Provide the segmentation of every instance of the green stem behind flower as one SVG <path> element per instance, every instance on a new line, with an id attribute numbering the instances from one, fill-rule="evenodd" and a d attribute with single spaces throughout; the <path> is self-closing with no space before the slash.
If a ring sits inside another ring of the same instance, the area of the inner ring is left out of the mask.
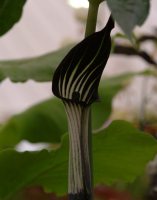
<path id="1" fill-rule="evenodd" d="M 91 106 L 81 106 L 78 104 L 73 104 L 64 102 L 67 114 L 69 126 L 70 147 L 69 156 L 69 184 L 68 188 L 69 195 L 69 199 L 72 200 L 76 199 L 81 200 L 93 200 L 92 195 L 93 197 L 92 190 L 93 185 L 92 181 L 93 176 L 92 163 L 92 140 L 91 117 Z M 95 32 L 97 19 L 98 10 L 99 4 L 94 4 L 90 3 L 89 7 L 86 27 L 85 36 L 86 37 L 90 35 Z"/>
<path id="2" fill-rule="evenodd" d="M 96 4 L 90 3 L 89 2 L 89 7 L 87 19 L 85 34 L 85 38 L 86 37 L 95 32 L 96 27 L 97 19 L 99 4 L 100 3 L 94 3 Z"/>
<path id="3" fill-rule="evenodd" d="M 88 124 L 88 136 L 87 134 L 88 140 L 87 138 L 88 143 L 88 147 L 89 159 L 88 167 L 89 171 L 88 170 L 88 175 L 90 178 L 90 184 L 88 185 L 91 185 L 91 193 L 88 197 L 92 199 L 92 195 L 93 177 L 93 169 L 92 152 L 92 116 L 91 107 L 89 107 Z M 99 6 L 99 2 L 98 4 L 95 4 L 89 3 L 89 8 L 88 13 L 86 26 L 85 37 L 89 36 L 90 35 L 95 32 L 96 28 L 97 18 Z"/>
<path id="4" fill-rule="evenodd" d="M 70 148 L 69 149 L 69 187 L 68 185 L 69 200 L 92 200 L 92 191 L 93 187 L 92 180 L 93 175 L 92 164 L 92 141 L 91 118 L 91 104 L 98 99 L 98 87 L 101 76 L 109 56 L 111 47 L 111 42 L 110 33 L 114 25 L 111 15 L 105 27 L 100 31 L 94 34 L 95 30 L 99 4 L 90 3 L 86 29 L 86 36 L 90 35 L 83 40 L 73 48 L 70 51 L 62 61 L 56 70 L 53 79 L 52 90 L 55 95 L 63 100 L 68 119 Z"/>

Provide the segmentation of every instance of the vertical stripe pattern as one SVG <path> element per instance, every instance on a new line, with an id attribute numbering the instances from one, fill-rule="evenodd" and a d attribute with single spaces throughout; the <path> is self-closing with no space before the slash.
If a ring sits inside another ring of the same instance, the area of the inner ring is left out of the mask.
<path id="1" fill-rule="evenodd" d="M 82 41 L 73 48 L 71 50 L 59 65 L 54 74 L 53 79 L 52 89 L 54 94 L 58 97 L 72 102 L 76 102 L 84 105 L 88 105 L 97 100 L 98 98 L 98 87 L 101 76 L 109 56 L 111 47 L 111 42 L 110 33 L 113 27 L 114 27 L 114 23 L 112 17 L 110 17 L 104 29 L 89 36 Z"/>
<path id="2" fill-rule="evenodd" d="M 98 99 L 98 87 L 101 76 L 109 56 L 111 47 L 111 42 L 110 33 L 114 25 L 111 15 L 104 29 L 91 35 L 86 38 L 72 49 L 62 61 L 56 70 L 53 77 L 52 92 L 53 90 L 54 95 L 62 99 L 64 103 L 67 115 L 68 120 L 70 145 L 69 152 L 69 183 L 68 187 L 69 197 L 70 200 L 92 200 L 92 182 L 90 157 L 89 136 L 89 128 L 90 104 Z"/>
<path id="3" fill-rule="evenodd" d="M 84 107 L 74 103 L 68 102 L 64 102 L 67 115 L 68 119 L 69 133 L 70 144 L 69 153 L 69 180 L 68 191 L 69 195 L 73 196 L 73 198 L 80 200 L 88 199 L 92 192 L 92 185 L 90 164 L 88 140 L 88 126 L 89 114 L 90 108 L 87 106 Z"/>

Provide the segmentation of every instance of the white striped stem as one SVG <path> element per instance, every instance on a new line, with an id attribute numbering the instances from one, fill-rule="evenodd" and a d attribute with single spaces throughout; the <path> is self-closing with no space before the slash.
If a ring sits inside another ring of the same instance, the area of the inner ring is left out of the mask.
<path id="1" fill-rule="evenodd" d="M 91 200 L 92 198 L 92 183 L 91 168 L 90 157 L 89 142 L 89 138 L 88 136 L 89 132 L 88 128 L 89 124 L 89 120 L 90 106 L 82 106 L 82 105 L 70 102 L 64 102 L 68 120 L 69 132 L 70 145 L 69 152 L 69 181 L 68 179 L 69 184 L 68 186 L 69 200 Z"/>

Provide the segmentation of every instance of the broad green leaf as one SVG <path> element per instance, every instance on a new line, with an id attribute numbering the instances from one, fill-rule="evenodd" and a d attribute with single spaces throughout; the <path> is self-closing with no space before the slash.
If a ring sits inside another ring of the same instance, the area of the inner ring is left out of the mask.
<path id="1" fill-rule="evenodd" d="M 100 101 L 92 105 L 92 121 L 93 129 L 97 129 L 101 127 L 103 124 L 109 117 L 111 113 L 112 109 L 112 100 L 113 98 L 120 90 L 128 85 L 133 77 L 138 76 L 148 76 L 157 77 L 157 73 L 156 70 L 147 70 L 142 72 L 128 73 L 124 74 L 108 78 L 102 78 L 99 88 L 99 95 Z"/>
<path id="2" fill-rule="evenodd" d="M 50 166 L 53 167 L 52 162 L 54 160 L 55 152 L 48 153 L 46 150 L 40 152 L 36 152 L 30 153 L 31 152 L 19 153 L 15 152 L 17 151 L 11 150 L 5 150 L 0 153 L 0 177 L 1 175 L 0 182 L 0 200 L 4 200 L 6 199 L 10 200 L 13 194 L 23 187 L 28 185 L 41 174 L 42 176 L 42 173 L 47 171 L 50 167 Z"/>
<path id="3" fill-rule="evenodd" d="M 132 32 L 133 28 L 137 25 L 141 26 L 143 24 L 147 17 L 149 13 L 150 5 L 150 0 L 107 0 L 107 2 L 113 16 L 124 32 L 130 37 Z"/>
<path id="4" fill-rule="evenodd" d="M 148 161 L 152 159 L 157 151 L 157 141 L 151 136 L 139 131 L 127 122 L 121 121 L 115 121 L 106 129 L 97 134 L 93 135 L 94 180 L 95 185 L 99 183 L 111 184 L 116 182 L 119 180 L 126 182 L 130 182 L 134 181 L 136 177 L 142 174 Z M 68 152 L 68 137 L 66 136 L 63 140 L 61 148 L 53 151 L 29 152 L 19 153 L 12 150 L 4 150 L 0 152 L 0 200 L 10 200 L 13 194 L 27 186 L 36 185 L 40 185 L 44 187 L 46 191 L 57 193 L 59 195 L 67 192 Z"/>
<path id="5" fill-rule="evenodd" d="M 51 81 L 52 79 L 52 75 L 55 69 L 58 65 L 61 60 L 65 55 L 70 48 L 71 46 L 59 50 L 51 53 L 50 53 L 40 56 L 32 58 L 15 60 L 5 61 L 0 61 L 0 81 L 1 81 L 7 78 L 14 82 L 24 82 L 30 79 L 34 79 L 33 80 L 42 82 L 43 81 Z"/>
<path id="6" fill-rule="evenodd" d="M 92 105 L 92 120 L 93 129 L 101 128 L 99 127 L 103 125 L 103 124 L 109 117 L 111 113 L 112 107 L 112 100 L 113 98 L 116 94 L 119 91 L 125 86 L 129 83 L 130 79 L 137 74 L 133 73 L 129 73 L 127 74 L 120 75 L 113 77 L 109 78 L 105 78 L 101 80 L 99 88 L 99 95 L 100 101 Z"/>
<path id="7" fill-rule="evenodd" d="M 16 145 L 19 142 L 23 139 L 29 140 L 31 142 L 40 142 L 59 143 L 61 139 L 61 135 L 67 131 L 67 125 L 64 107 L 61 101 L 60 101 L 55 98 L 53 98 L 37 105 L 36 105 L 22 113 L 14 116 L 10 119 L 7 123 L 0 127 L 0 148 L 5 148 Z"/>
<path id="8" fill-rule="evenodd" d="M 4 148 L 15 145 L 19 142 L 24 139 L 28 140 L 31 142 L 48 142 L 53 143 L 60 142 L 61 135 L 67 132 L 67 122 L 64 107 L 62 101 L 53 97 L 52 99 L 45 101 L 34 106 L 25 111 L 10 118 L 10 120 L 0 127 L 0 148 Z M 106 78 L 102 79 L 100 86 L 100 102 L 93 104 L 92 111 L 92 121 L 93 129 L 98 129 L 108 118 L 111 112 L 111 108 L 112 100 L 113 96 L 124 86 L 133 75 L 134 74 L 129 74 L 123 75 L 111 78 Z"/>
<path id="9" fill-rule="evenodd" d="M 45 142 L 56 143 L 60 142 L 61 135 L 67 132 L 67 122 L 64 107 L 60 99 L 53 98 L 48 100 L 47 100 L 40 103 L 19 114 L 12 117 L 4 124 L 0 125 L 0 149 L 9 147 L 14 146 L 22 140 L 25 139 L 31 142 Z M 156 76 L 156 74 L 145 71 L 141 73 L 130 73 L 117 76 L 110 78 L 105 78 L 101 80 L 99 91 L 100 101 L 93 104 L 92 107 L 92 125 L 94 130 L 100 128 L 109 117 L 111 113 L 112 109 L 112 99 L 117 92 L 126 86 L 130 82 L 131 78 L 137 75 Z"/>
<path id="10" fill-rule="evenodd" d="M 95 177 L 95 183 L 106 183 L 111 184 L 117 181 L 122 180 L 125 182 L 130 182 L 134 181 L 136 177 L 142 175 L 145 169 L 146 163 L 153 158 L 157 152 L 157 143 L 155 139 L 150 135 L 140 131 L 134 128 L 130 123 L 123 121 L 114 121 L 108 128 L 98 133 L 100 134 L 94 136 L 94 161 L 95 165 L 94 169 Z"/>
<path id="11" fill-rule="evenodd" d="M 0 126 L 0 149 L 9 147 L 14 146 L 22 140 L 25 139 L 31 142 L 43 142 L 56 143 L 60 142 L 61 135 L 67 132 L 67 122 L 64 107 L 60 99 L 53 98 L 42 102 L 34 106 L 23 112 L 12 117 L 4 124 Z M 121 89 L 128 84 L 131 78 L 137 75 L 137 73 L 130 73 L 110 78 L 106 78 L 102 79 L 99 90 L 100 102 L 94 103 L 92 106 L 92 125 L 94 130 L 100 128 L 103 124 L 109 117 L 111 113 L 112 107 L 112 99 L 117 92 Z M 155 74 L 145 72 L 138 74 L 151 75 Z"/>
<path id="12" fill-rule="evenodd" d="M 22 14 L 23 8 L 26 2 L 26 0 L 1 0 L 0 3 L 0 36 L 1 36 L 11 29 L 14 25 L 16 23 L 20 20 Z"/>

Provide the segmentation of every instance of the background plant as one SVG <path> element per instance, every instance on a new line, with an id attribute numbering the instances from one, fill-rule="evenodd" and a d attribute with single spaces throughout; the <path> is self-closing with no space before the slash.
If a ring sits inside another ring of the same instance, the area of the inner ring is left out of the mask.
<path id="1" fill-rule="evenodd" d="M 58 195 L 65 194 L 67 190 L 67 160 L 68 142 L 66 134 L 67 130 L 66 120 L 63 108 L 60 102 L 56 99 L 52 98 L 33 107 L 24 112 L 14 116 L 5 123 L 1 125 L 0 130 L 0 199 L 4 200 L 13 198 L 17 199 L 17 193 L 26 187 L 41 185 L 46 191 L 55 193 Z M 93 153 L 94 155 L 94 175 L 95 185 L 99 183 L 112 184 L 120 180 L 127 182 L 133 182 L 137 176 L 141 175 L 147 162 L 152 159 L 156 152 L 156 142 L 151 136 L 142 133 L 125 121 L 114 121 L 106 130 L 105 128 L 93 135 L 94 147 Z M 51 81 L 51 74 L 71 46 L 37 58 L 9 61 L 0 61 L 0 79 L 3 80 L 8 77 L 13 81 L 20 82 L 26 81 L 30 79 L 37 81 Z M 140 0 L 138 1 L 108 1 L 107 3 L 115 19 L 130 38 L 132 30 L 136 25 L 141 25 L 147 17 L 149 9 L 149 1 Z M 110 116 L 111 110 L 111 102 L 114 95 L 126 85 L 127 80 L 135 76 L 137 74 L 128 74 L 120 76 L 101 80 L 100 89 L 101 103 L 93 105 L 93 129 L 98 130 Z M 7 1 L 3 0 L 0 9 L 0 34 L 2 35 L 18 21 L 22 11 L 22 7 L 26 1 L 17 1 L 13 6 L 11 1 Z M 45 142 L 49 143 L 50 151 L 44 150 L 40 152 L 28 152 L 20 153 L 15 150 L 16 145 L 23 139 L 26 139 L 32 142 Z M 56 144 L 57 142 L 60 147 L 54 149 L 51 144 Z M 141 55 L 138 50 L 131 47 L 137 55 Z M 155 76 L 154 72 L 149 73 L 142 73 L 148 76 L 151 75 Z M 100 2 L 91 1 L 93 6 Z M 13 9 L 15 15 L 12 17 Z M 43 128 L 43 120 L 45 125 Z M 114 51 L 117 52 L 115 47 Z"/>

